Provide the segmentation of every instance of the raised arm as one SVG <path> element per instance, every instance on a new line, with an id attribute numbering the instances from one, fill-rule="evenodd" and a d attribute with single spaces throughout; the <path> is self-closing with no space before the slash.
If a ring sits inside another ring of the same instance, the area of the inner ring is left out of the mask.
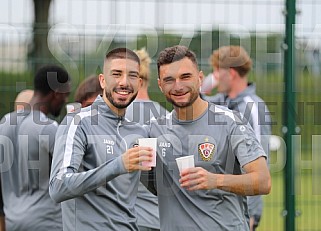
<path id="1" fill-rule="evenodd" d="M 82 166 L 86 148 L 86 135 L 80 131 L 76 134 L 71 136 L 70 133 L 63 135 L 65 130 L 63 127 L 59 127 L 57 134 L 53 158 L 49 189 L 50 196 L 57 202 L 59 202 L 83 195 L 88 192 L 94 190 L 103 185 L 107 182 L 122 174 L 138 170 L 150 170 L 150 167 L 141 166 L 139 162 L 151 160 L 151 150 L 137 147 L 129 149 L 126 152 L 119 156 L 102 163 L 95 168 L 85 171 Z"/>

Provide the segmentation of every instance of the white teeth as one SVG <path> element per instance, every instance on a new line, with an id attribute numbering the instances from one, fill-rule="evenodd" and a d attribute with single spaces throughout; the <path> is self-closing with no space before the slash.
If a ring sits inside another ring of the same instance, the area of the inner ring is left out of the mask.
<path id="1" fill-rule="evenodd" d="M 128 95 L 129 93 L 124 91 L 120 91 L 116 93 L 123 95 Z"/>

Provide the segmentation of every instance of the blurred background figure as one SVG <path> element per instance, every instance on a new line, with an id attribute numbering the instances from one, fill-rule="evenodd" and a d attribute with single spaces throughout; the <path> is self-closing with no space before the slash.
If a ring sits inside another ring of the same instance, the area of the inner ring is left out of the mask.
<path id="1" fill-rule="evenodd" d="M 97 96 L 102 94 L 102 89 L 100 85 L 99 80 L 97 75 L 90 75 L 90 76 L 86 78 L 80 83 L 75 92 L 74 98 L 75 102 L 73 102 L 66 104 L 66 112 L 69 113 L 76 112 L 80 110 L 81 108 L 89 106 L 94 102 Z"/>
<path id="2" fill-rule="evenodd" d="M 49 113 L 57 118 L 67 99 L 70 92 L 70 75 L 62 68 L 57 66 L 49 65 L 43 67 L 38 70 L 34 78 L 34 93 L 27 108 L 22 111 L 14 111 L 6 115 L 1 119 L 0 126 L 0 143 L 3 144 L 0 150 L 0 155 L 6 160 L 1 167 L 1 184 L 2 188 L 1 193 L 3 197 L 6 230 L 25 231 L 43 230 L 58 231 L 62 231 L 61 211 L 60 204 L 56 204 L 49 196 L 49 174 L 56 133 L 58 126 L 57 122 L 48 117 Z"/>
<path id="3" fill-rule="evenodd" d="M 34 92 L 33 90 L 29 89 L 24 89 L 26 90 L 22 90 L 16 97 L 14 106 L 14 110 L 27 110 L 25 109 L 29 108 L 30 111 L 30 106 L 29 104 L 33 96 Z M 26 107 L 27 105 L 27 108 Z"/>
<path id="4" fill-rule="evenodd" d="M 26 90 L 23 90 L 16 96 L 14 104 L 14 110 L 26 110 L 26 109 L 30 110 L 30 101 L 34 93 L 34 91 L 29 89 L 24 89 Z M 1 192 L 0 199 L 0 231 L 5 231 L 5 220 L 3 208 L 3 203 L 2 194 Z M 1 178 L 0 181 L 0 193 L 2 189 L 1 188 Z"/>
<path id="5" fill-rule="evenodd" d="M 126 112 L 126 118 L 132 121 L 137 122 L 143 125 L 148 123 L 152 117 L 158 117 L 166 115 L 167 111 L 157 102 L 151 100 L 148 93 L 148 89 L 150 81 L 150 67 L 151 59 L 145 48 L 135 51 L 139 58 L 141 62 L 140 67 L 140 77 L 143 81 L 142 82 L 142 86 L 139 91 L 137 96 L 133 103 L 128 106 Z M 137 212 L 138 218 L 138 225 L 141 231 L 152 231 L 160 229 L 159 221 L 158 202 L 157 196 L 154 195 L 146 189 L 146 187 L 140 182 L 139 184 L 136 204 L 135 208 Z"/>
<path id="6" fill-rule="evenodd" d="M 82 81 L 76 90 L 74 97 L 75 102 L 81 103 L 81 107 L 85 107 L 90 105 L 93 103 L 97 96 L 102 94 L 102 89 L 100 85 L 99 80 L 97 75 L 91 75 Z"/>
<path id="7" fill-rule="evenodd" d="M 257 139 L 261 144 L 268 158 L 269 158 L 269 141 L 271 133 L 271 117 L 268 109 L 264 101 L 256 93 L 256 87 L 254 83 L 249 82 L 248 75 L 252 67 L 252 60 L 242 46 L 223 46 L 213 52 L 210 58 L 210 63 L 213 68 L 213 74 L 217 82 L 217 88 L 218 94 L 208 97 L 203 97 L 207 100 L 213 103 L 226 106 L 230 109 L 239 112 L 242 116 L 244 121 L 250 124 L 254 131 Z M 262 215 L 263 207 L 263 203 L 262 196 L 258 195 L 259 196 L 248 196 L 248 204 L 250 216 L 250 230 L 254 231 L 259 224 Z"/>

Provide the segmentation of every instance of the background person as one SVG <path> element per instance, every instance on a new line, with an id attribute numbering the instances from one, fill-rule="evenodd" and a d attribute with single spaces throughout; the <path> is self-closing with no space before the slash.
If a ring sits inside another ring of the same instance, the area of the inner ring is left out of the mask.
<path id="1" fill-rule="evenodd" d="M 1 179 L 5 218 L 6 230 L 24 231 L 45 230 L 62 230 L 61 213 L 60 205 L 51 200 L 48 192 L 50 167 L 54 144 L 55 136 L 58 124 L 46 116 L 50 114 L 58 116 L 70 92 L 70 78 L 67 72 L 63 69 L 57 66 L 50 66 L 41 67 L 37 72 L 34 79 L 34 94 L 30 102 L 29 110 L 15 111 L 4 116 L 1 121 L 0 126 L 0 142 L 4 147 L 0 149 L 0 153 L 4 158 L 4 162 L 1 166 Z"/>
<path id="2" fill-rule="evenodd" d="M 158 84 L 166 99 L 173 104 L 174 110 L 165 118 L 153 120 L 149 128 L 149 137 L 157 137 L 159 145 L 156 168 L 157 193 L 159 201 L 160 220 L 161 230 L 208 230 L 209 226 L 212 230 L 249 230 L 246 196 L 251 195 L 266 194 L 270 192 L 271 180 L 266 161 L 266 156 L 251 127 L 241 121 L 238 116 L 225 107 L 209 103 L 200 98 L 200 88 L 203 78 L 203 74 L 198 68 L 195 54 L 183 46 L 168 47 L 160 53 L 157 63 L 159 76 Z M 196 167 L 185 169 L 180 174 L 174 159 L 187 155 L 194 155 Z"/>
<path id="3" fill-rule="evenodd" d="M 17 110 L 22 110 L 26 109 L 30 110 L 30 105 L 29 104 L 32 97 L 34 93 L 34 91 L 29 89 L 24 89 L 26 90 L 23 90 L 19 93 L 18 94 L 15 99 L 14 109 Z M 3 209 L 3 203 L 2 194 L 1 192 L 0 199 L 0 231 L 5 231 L 5 219 Z M 2 191 L 1 186 L 1 178 L 0 181 L 0 192 Z M 29 107 L 25 108 L 27 104 Z"/>
<path id="4" fill-rule="evenodd" d="M 67 113 L 72 113 L 79 112 L 81 107 L 86 107 L 90 105 L 94 102 L 98 95 L 101 95 L 103 90 L 100 85 L 99 79 L 97 75 L 91 75 L 83 80 L 77 88 L 75 92 L 74 98 L 75 102 L 67 103 L 66 108 Z"/>
<path id="5" fill-rule="evenodd" d="M 249 123 L 253 129 L 257 138 L 261 143 L 265 152 L 269 157 L 269 140 L 271 133 L 271 118 L 267 107 L 264 101 L 260 97 L 256 95 L 256 88 L 255 84 L 248 81 L 248 74 L 252 67 L 252 60 L 244 49 L 239 46 L 224 46 L 214 51 L 210 58 L 210 62 L 213 68 L 213 74 L 217 82 L 217 90 L 219 93 L 214 96 L 209 97 L 205 97 L 205 99 L 213 103 L 225 105 L 230 109 L 240 112 L 242 115 L 242 119 Z M 262 216 L 263 204 L 262 195 L 248 197 L 249 210 L 250 216 L 250 224 L 251 230 L 255 230 L 259 223 L 261 216 Z"/>
<path id="6" fill-rule="evenodd" d="M 150 148 L 137 147 L 137 138 L 147 137 L 146 130 L 139 125 L 127 122 L 124 117 L 126 108 L 135 98 L 141 85 L 141 80 L 139 76 L 139 70 L 140 60 L 134 52 L 125 48 L 116 48 L 105 55 L 103 74 L 99 75 L 100 84 L 103 89 L 103 94 L 98 96 L 91 106 L 82 108 L 80 112 L 67 114 L 59 128 L 57 134 L 50 181 L 50 195 L 57 202 L 62 202 L 63 220 L 64 230 L 75 230 L 138 230 L 135 206 L 138 184 L 140 177 L 140 170 L 150 170 L 150 167 L 142 166 L 140 162 L 152 160 L 152 152 Z"/>
<path id="7" fill-rule="evenodd" d="M 85 107 L 90 105 L 94 102 L 98 95 L 101 95 L 103 91 L 100 84 L 99 79 L 97 75 L 91 75 L 81 82 L 79 86 L 77 88 L 74 97 L 75 102 L 81 103 L 81 107 Z"/>

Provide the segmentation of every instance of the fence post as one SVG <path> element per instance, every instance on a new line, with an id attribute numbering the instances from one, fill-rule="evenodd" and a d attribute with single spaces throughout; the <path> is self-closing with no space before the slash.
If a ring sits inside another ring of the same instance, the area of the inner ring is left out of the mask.
<path id="1" fill-rule="evenodd" d="M 295 79 L 295 31 L 296 2 L 295 0 L 286 0 L 286 4 L 285 17 L 286 21 L 284 47 L 284 79 L 285 89 L 284 100 L 285 104 L 284 111 L 284 125 L 283 129 L 286 146 L 286 153 L 285 178 L 285 231 L 295 231 L 295 159 L 295 152 L 292 137 L 295 133 L 296 114 L 295 95 L 296 90 Z"/>

